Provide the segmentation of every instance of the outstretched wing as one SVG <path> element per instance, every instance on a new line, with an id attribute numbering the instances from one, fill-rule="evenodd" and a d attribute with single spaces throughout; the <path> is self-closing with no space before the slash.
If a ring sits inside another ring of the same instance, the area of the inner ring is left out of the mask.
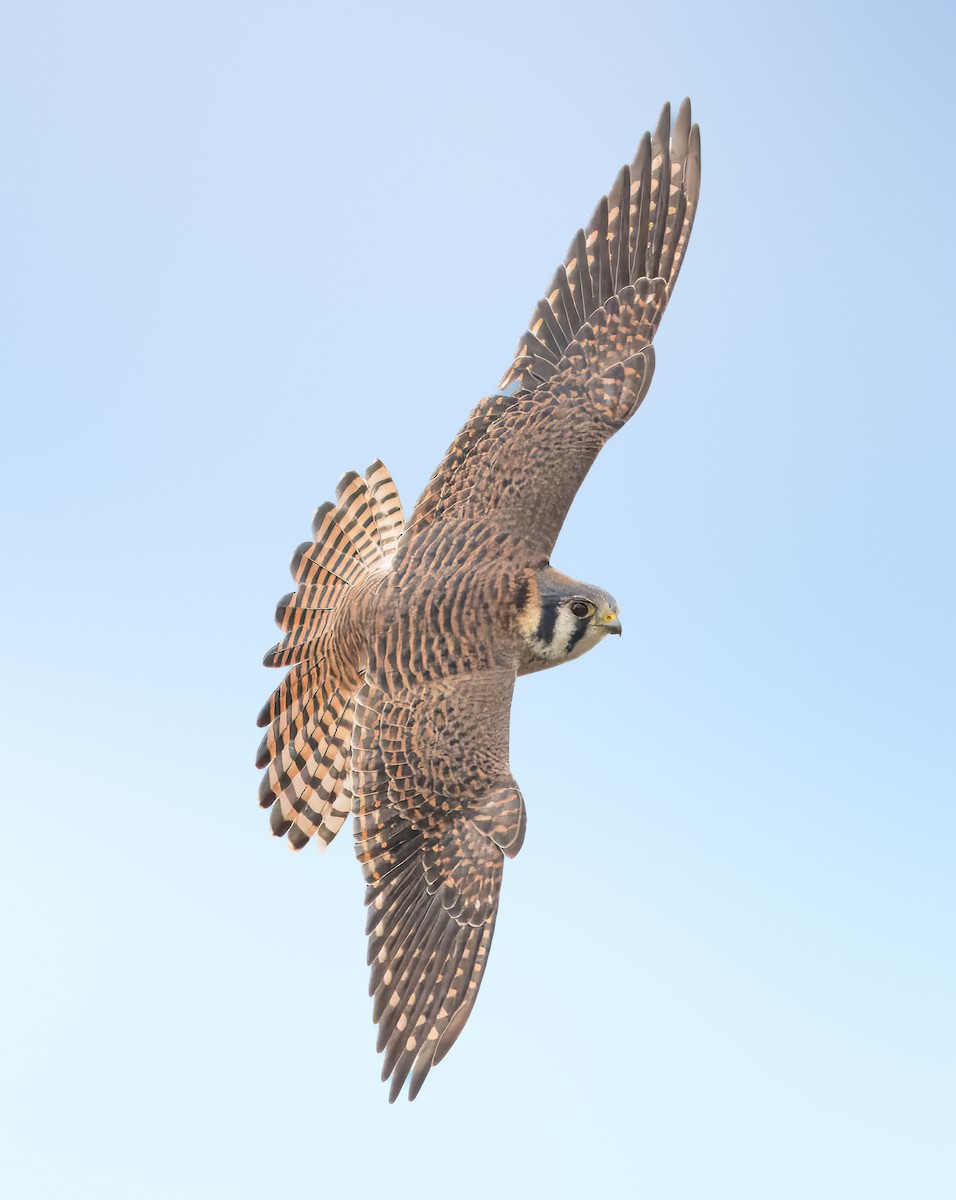
<path id="1" fill-rule="evenodd" d="M 516 356 L 501 383 L 502 393 L 483 399 L 456 438 L 416 506 L 399 548 L 397 563 L 409 555 L 427 562 L 432 546 L 447 564 L 449 543 L 474 524 L 520 539 L 529 555 L 547 560 L 578 487 L 604 443 L 631 417 L 646 393 L 654 369 L 651 343 L 681 268 L 697 205 L 700 175 L 700 132 L 691 123 L 690 103 L 684 100 L 671 131 L 669 104 L 663 110 L 654 136 L 644 135 L 632 164 L 623 167 L 608 195 L 601 200 L 586 230 L 579 230 L 520 342 Z"/>
<path id="2" fill-rule="evenodd" d="M 507 767 L 508 725 L 514 670 L 486 670 L 416 684 L 389 695 L 369 681 L 357 698 L 353 741 L 353 780 L 357 850 L 367 882 L 370 992 L 374 997 L 373 1017 L 379 1026 L 378 1049 L 385 1054 L 382 1078 L 392 1077 L 390 1100 L 396 1099 L 410 1073 L 409 1098 L 414 1100 L 432 1065 L 440 1061 L 459 1035 L 474 1005 L 493 935 L 504 855 L 516 855 L 526 829 L 524 803 Z"/>

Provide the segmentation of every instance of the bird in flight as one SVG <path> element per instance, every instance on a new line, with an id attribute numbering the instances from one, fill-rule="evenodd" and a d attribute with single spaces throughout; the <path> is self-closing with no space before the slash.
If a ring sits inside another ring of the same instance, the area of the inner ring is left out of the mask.
<path id="1" fill-rule="evenodd" d="M 509 768 L 509 713 L 516 677 L 569 662 L 621 629 L 616 600 L 604 589 L 576 581 L 553 568 L 549 559 L 571 502 L 600 449 L 634 414 L 647 392 L 655 366 L 652 341 L 683 262 L 699 196 L 700 140 L 685 99 L 672 126 L 669 105 L 572 243 L 530 321 L 497 391 L 481 400 L 460 430 L 405 523 L 396 487 L 382 463 L 342 476 L 336 498 L 315 511 L 311 539 L 298 547 L 290 565 L 296 590 L 279 600 L 275 619 L 284 636 L 263 661 L 288 672 L 260 713 L 260 806 L 271 809 L 271 829 L 298 850 L 313 838 L 324 849 L 353 812 L 356 849 L 366 881 L 368 956 L 374 1019 L 392 1101 L 407 1082 L 410 1100 L 457 1039 L 474 1006 L 492 942 L 504 859 L 517 856 L 525 835 L 525 803 Z"/>

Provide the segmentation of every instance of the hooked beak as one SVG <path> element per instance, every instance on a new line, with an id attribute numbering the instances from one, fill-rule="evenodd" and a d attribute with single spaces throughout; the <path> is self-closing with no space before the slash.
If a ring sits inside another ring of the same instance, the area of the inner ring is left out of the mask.
<path id="1" fill-rule="evenodd" d="M 600 625 L 607 634 L 622 635 L 622 625 L 616 613 L 612 611 L 607 611 L 601 619 Z"/>

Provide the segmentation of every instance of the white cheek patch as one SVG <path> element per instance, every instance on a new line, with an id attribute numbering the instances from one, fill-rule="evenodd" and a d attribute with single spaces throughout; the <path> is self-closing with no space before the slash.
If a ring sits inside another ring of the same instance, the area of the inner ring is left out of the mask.
<path id="1" fill-rule="evenodd" d="M 555 657 L 564 657 L 567 653 L 568 644 L 573 638 L 578 629 L 578 622 L 566 608 L 560 608 L 555 624 L 555 630 L 553 640 L 553 652 Z"/>
<path id="2" fill-rule="evenodd" d="M 539 635 L 540 623 L 536 628 L 535 633 L 527 640 L 534 656 L 540 660 L 553 663 L 561 661 L 566 657 L 564 649 L 568 639 L 568 614 L 559 608 L 554 617 L 554 623 L 550 630 L 550 636 L 547 640 Z"/>
<path id="3" fill-rule="evenodd" d="M 567 661 L 575 659 L 581 656 L 586 652 L 598 644 L 603 638 L 603 631 L 589 626 L 583 635 L 565 656 Z"/>
<path id="4" fill-rule="evenodd" d="M 556 663 L 574 658 L 593 646 L 598 639 L 597 632 L 588 627 L 581 634 L 581 624 L 567 609 L 561 608 L 557 612 L 550 640 L 546 641 L 538 636 L 533 636 L 529 641 L 535 655 L 541 659 Z"/>

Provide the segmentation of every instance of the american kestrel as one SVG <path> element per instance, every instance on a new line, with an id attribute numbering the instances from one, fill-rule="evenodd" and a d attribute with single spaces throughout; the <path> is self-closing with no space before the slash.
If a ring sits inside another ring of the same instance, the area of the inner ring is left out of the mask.
<path id="1" fill-rule="evenodd" d="M 573 243 L 534 313 L 498 391 L 480 401 L 447 452 L 406 523 L 395 485 L 381 462 L 341 478 L 336 502 L 316 511 L 311 538 L 295 551 L 290 569 L 297 589 L 280 600 L 275 615 L 284 639 L 265 656 L 266 666 L 291 668 L 257 718 L 266 729 L 258 754 L 261 806 L 271 808 L 271 829 L 298 850 L 313 838 L 324 848 L 353 811 L 357 852 L 366 879 L 373 1015 L 393 1101 L 410 1075 L 409 1099 L 458 1037 L 474 1005 L 492 940 L 504 859 L 517 855 L 525 834 L 525 803 L 509 768 L 509 713 L 516 676 L 569 662 L 621 629 L 617 603 L 608 592 L 560 574 L 549 559 L 570 504 L 601 447 L 634 414 L 647 392 L 655 364 L 651 343 L 682 264 L 699 196 L 700 141 L 685 100 L 671 129 L 669 105 Z"/>

